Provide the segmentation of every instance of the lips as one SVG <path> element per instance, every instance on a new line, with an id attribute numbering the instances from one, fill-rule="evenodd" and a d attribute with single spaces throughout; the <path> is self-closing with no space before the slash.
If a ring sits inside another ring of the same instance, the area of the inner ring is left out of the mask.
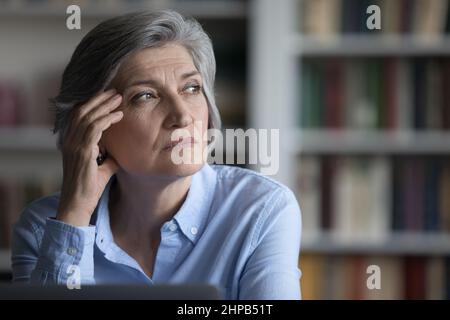
<path id="1" fill-rule="evenodd" d="M 195 140 L 193 137 L 185 137 L 187 138 L 180 137 L 178 140 L 169 142 L 164 146 L 163 150 L 168 151 L 166 150 L 170 150 L 177 145 L 191 145 L 197 142 Z"/>

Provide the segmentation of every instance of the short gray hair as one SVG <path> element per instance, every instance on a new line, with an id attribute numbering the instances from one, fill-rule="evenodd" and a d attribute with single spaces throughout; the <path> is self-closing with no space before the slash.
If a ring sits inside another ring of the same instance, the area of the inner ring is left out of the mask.
<path id="1" fill-rule="evenodd" d="M 53 133 L 58 133 L 57 146 L 61 151 L 69 124 L 69 116 L 73 107 L 86 102 L 98 92 L 106 89 L 115 75 L 122 61 L 132 53 L 142 49 L 160 47 L 168 43 L 176 43 L 185 47 L 191 55 L 195 66 L 203 77 L 203 92 L 207 100 L 209 117 L 208 128 L 220 129 L 221 121 L 214 94 L 214 84 L 216 68 L 216 63 L 211 40 L 197 21 L 191 17 L 187 18 L 172 10 L 160 10 L 162 11 L 150 12 L 146 11 L 126 14 L 102 22 L 89 32 L 79 43 L 63 73 L 60 90 L 57 96 L 51 100 L 55 118 Z"/>

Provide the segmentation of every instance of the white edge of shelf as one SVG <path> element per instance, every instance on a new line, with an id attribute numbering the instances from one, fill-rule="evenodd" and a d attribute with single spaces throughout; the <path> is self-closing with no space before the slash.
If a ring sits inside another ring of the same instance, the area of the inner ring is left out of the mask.
<path id="1" fill-rule="evenodd" d="M 50 128 L 42 127 L 27 127 L 17 128 L 11 127 L 13 128 L 0 128 L 0 154 L 5 152 L 9 155 L 13 155 L 16 151 L 18 155 L 22 152 L 34 152 L 36 153 L 49 152 L 56 155 L 59 154 L 56 145 L 56 136 L 52 133 Z M 238 145 L 235 151 L 230 151 L 231 154 L 236 154 L 241 157 L 245 157 L 246 152 L 245 147 Z M 218 144 L 215 149 L 216 153 L 223 154 L 224 150 Z M 225 136 L 225 132 L 223 130 L 223 136 Z"/>
<path id="2" fill-rule="evenodd" d="M 286 38 L 286 40 L 292 54 L 300 56 L 331 56 L 336 55 L 353 56 L 393 55 L 406 56 L 429 55 L 445 55 L 450 54 L 450 37 L 443 35 L 439 37 L 412 36 L 402 35 L 350 35 L 322 38 L 311 36 L 306 36 L 299 34 L 294 34 Z"/>
<path id="3" fill-rule="evenodd" d="M 356 254 L 371 255 L 375 254 L 386 255 L 450 255 L 450 234 L 446 233 L 393 233 L 377 239 L 353 239 L 331 234 L 317 234 L 309 237 L 305 235 L 302 240 L 301 249 L 301 254 L 310 254 L 314 253 L 331 254 Z"/>
<path id="4" fill-rule="evenodd" d="M 363 130 L 316 130 L 294 129 L 292 134 L 289 138 L 289 145 L 293 153 L 334 153 L 341 154 L 364 153 L 384 153 L 409 154 L 413 153 L 422 154 L 450 154 L 450 132 L 436 131 L 424 131 L 420 132 L 408 130 L 391 131 Z"/>
<path id="5" fill-rule="evenodd" d="M 50 128 L 44 127 L 21 127 L 17 128 L 13 127 L 9 128 L 3 126 L 0 130 L 0 151 L 5 150 L 25 150 L 52 151 L 56 151 L 56 136 L 54 136 Z"/>

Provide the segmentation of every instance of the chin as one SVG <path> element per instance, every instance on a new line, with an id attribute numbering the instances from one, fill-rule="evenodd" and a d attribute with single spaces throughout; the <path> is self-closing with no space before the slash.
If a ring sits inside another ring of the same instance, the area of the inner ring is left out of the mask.
<path id="1" fill-rule="evenodd" d="M 148 176 L 159 177 L 165 179 L 171 179 L 179 177 L 187 177 L 192 175 L 199 171 L 203 167 L 205 163 L 191 164 L 175 164 L 169 161 L 166 161 L 158 163 L 154 163 L 146 167 L 139 166 L 139 168 L 131 166 L 127 167 L 122 166 L 122 170 L 130 174 L 137 176 Z"/>
<path id="2" fill-rule="evenodd" d="M 165 161 L 159 166 L 162 170 L 161 171 L 169 175 L 174 176 L 178 176 L 183 177 L 193 175 L 203 167 L 205 160 L 201 158 L 201 154 L 199 150 L 190 148 L 183 148 L 175 154 L 180 156 L 177 158 L 174 154 L 166 153 L 171 156 L 160 160 Z"/>
<path id="3" fill-rule="evenodd" d="M 158 169 L 160 170 L 156 170 L 155 174 L 160 175 L 162 175 L 174 177 L 185 177 L 190 176 L 196 173 L 197 172 L 203 167 L 204 163 L 198 164 L 181 164 L 177 165 L 175 164 L 171 163 L 163 166 Z"/>
<path id="4" fill-rule="evenodd" d="M 200 170 L 206 162 L 206 159 L 193 158 L 189 161 L 178 161 L 178 163 L 172 160 L 170 153 L 166 152 L 160 157 L 154 158 L 146 164 L 144 160 L 140 161 L 134 161 L 122 167 L 125 171 L 134 175 L 151 176 L 158 176 L 162 178 L 171 178 L 191 176 Z"/>

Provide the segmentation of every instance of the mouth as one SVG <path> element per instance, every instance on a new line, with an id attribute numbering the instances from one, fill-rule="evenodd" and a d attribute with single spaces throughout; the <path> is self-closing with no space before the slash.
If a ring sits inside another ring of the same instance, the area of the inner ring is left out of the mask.
<path id="1" fill-rule="evenodd" d="M 175 146 L 180 145 L 187 146 L 191 146 L 196 143 L 195 139 L 192 137 L 188 137 L 186 138 L 180 137 L 178 140 L 169 142 L 169 143 L 165 145 L 163 149 L 164 151 L 168 151 L 172 150 Z"/>

